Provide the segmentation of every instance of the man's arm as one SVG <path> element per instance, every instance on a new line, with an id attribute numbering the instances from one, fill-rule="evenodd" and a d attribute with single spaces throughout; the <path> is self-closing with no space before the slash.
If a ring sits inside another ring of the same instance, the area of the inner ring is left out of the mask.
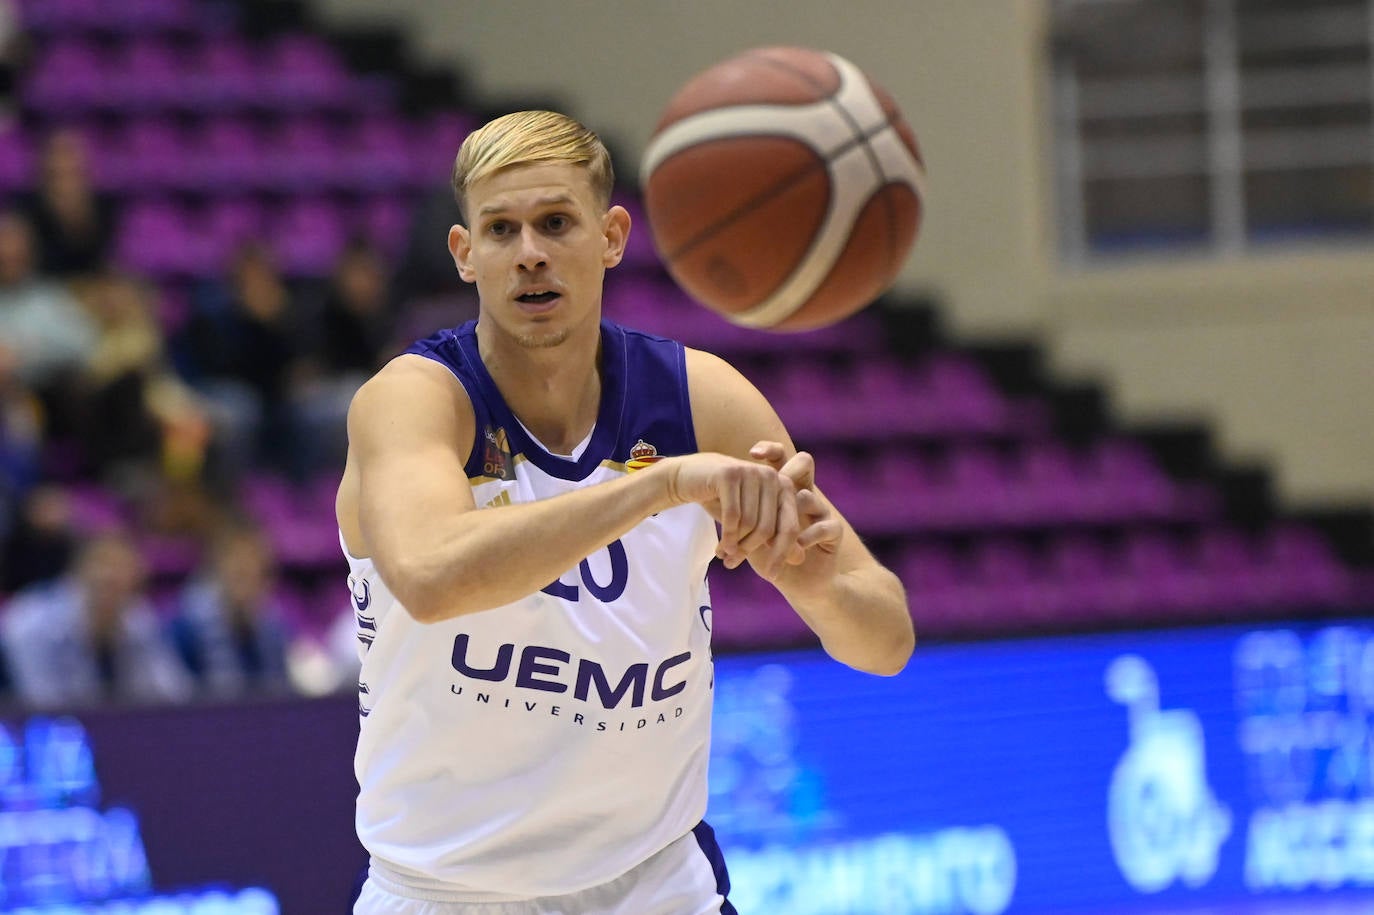
<path id="1" fill-rule="evenodd" d="M 394 360 L 356 393 L 348 418 L 350 452 L 344 487 L 353 486 L 361 545 L 399 601 L 418 621 L 432 622 L 493 608 L 532 594 L 654 513 L 692 501 L 729 518 L 732 534 L 741 526 L 758 552 L 794 545 L 799 530 L 792 484 L 773 467 L 716 455 L 696 455 L 663 461 L 644 471 L 541 501 L 478 510 L 464 468 L 475 432 L 473 409 L 461 384 L 443 366 L 419 356 L 402 356 Z M 341 527 L 347 532 L 344 504 L 341 498 Z M 760 506 L 772 506 L 771 514 L 763 518 Z"/>
<path id="2" fill-rule="evenodd" d="M 915 636 L 904 589 L 897 577 L 874 558 L 850 525 L 816 487 L 811 456 L 797 453 L 781 420 L 763 395 L 733 367 L 713 355 L 688 349 L 687 363 L 693 415 L 699 448 L 755 460 L 782 471 L 797 487 L 803 530 L 798 540 L 806 552 L 780 564 L 761 560 L 747 547 L 731 551 L 724 537 L 721 542 L 727 565 L 735 566 L 747 558 L 756 571 L 772 582 L 820 639 L 830 656 L 852 667 L 875 674 L 894 675 L 904 667 L 914 648 Z"/>

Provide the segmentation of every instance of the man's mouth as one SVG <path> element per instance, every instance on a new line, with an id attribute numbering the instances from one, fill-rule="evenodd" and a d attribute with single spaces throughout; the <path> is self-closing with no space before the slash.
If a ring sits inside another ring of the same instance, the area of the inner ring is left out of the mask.
<path id="1" fill-rule="evenodd" d="M 540 291 L 538 292 L 529 292 L 521 294 L 516 297 L 518 301 L 531 304 L 542 304 L 550 302 L 559 297 L 559 293 L 552 291 Z"/>

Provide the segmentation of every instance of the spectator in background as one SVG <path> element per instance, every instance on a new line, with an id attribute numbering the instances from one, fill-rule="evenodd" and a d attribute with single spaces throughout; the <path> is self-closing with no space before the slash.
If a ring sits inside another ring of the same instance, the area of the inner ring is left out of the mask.
<path id="1" fill-rule="evenodd" d="M 58 577 L 69 566 L 75 547 L 74 519 L 71 502 L 66 492 L 56 486 L 39 484 L 28 490 L 17 501 L 11 522 L 0 537 L 0 593 L 16 592 L 32 584 Z"/>
<path id="2" fill-rule="evenodd" d="M 40 270 L 49 275 L 64 278 L 93 276 L 106 266 L 113 239 L 117 215 L 113 197 L 95 192 L 90 173 L 84 141 L 73 131 L 60 130 L 49 136 L 42 155 L 38 189 L 24 200 L 24 209 L 35 230 L 38 242 Z"/>
<path id="3" fill-rule="evenodd" d="M 253 525 L 238 522 L 227 524 L 216 536 L 205 568 L 183 591 L 169 631 L 184 664 L 198 680 L 203 691 L 217 697 L 231 697 L 253 692 L 283 692 L 289 688 L 287 660 L 289 629 L 274 595 L 275 571 L 271 548 L 263 531 Z"/>
<path id="4" fill-rule="evenodd" d="M 124 482 L 133 485 L 163 473 L 177 480 L 198 480 L 210 439 L 210 419 L 193 391 L 172 371 L 166 360 L 162 334 L 153 314 L 149 289 L 132 277 L 110 274 L 89 285 L 88 304 L 100 332 L 95 346 L 83 362 L 79 382 L 81 405 L 78 438 L 96 476 L 125 490 Z"/>
<path id="5" fill-rule="evenodd" d="M 451 254 L 445 245 L 435 240 L 446 238 L 450 227 L 463 221 L 451 188 L 446 182 L 425 194 L 414 209 L 405 244 L 395 276 L 394 290 L 397 337 L 406 342 L 426 337 L 440 328 L 458 326 L 478 316 L 477 297 L 470 287 L 453 284 L 454 267 Z"/>
<path id="6" fill-rule="evenodd" d="M 0 129 L 6 129 L 14 119 L 15 105 L 14 93 L 16 73 L 22 64 L 26 49 L 18 10 L 13 0 L 0 0 Z"/>
<path id="7" fill-rule="evenodd" d="M 290 291 L 266 248 L 252 243 L 240 250 L 233 264 L 229 288 L 215 287 L 198 304 L 182 336 L 180 349 L 183 373 L 205 398 L 216 427 L 216 438 L 227 443 L 247 443 L 247 450 L 225 455 L 232 474 L 262 462 L 301 477 L 300 445 L 293 408 L 293 392 L 300 384 L 304 369 L 300 314 Z"/>
<path id="8" fill-rule="evenodd" d="M 26 494 L 38 479 L 42 442 L 41 411 L 36 396 L 16 377 L 17 353 L 0 345 L 0 593 L 8 590 L 4 583 L 6 576 L 4 554 L 20 523 L 20 508 Z"/>
<path id="9" fill-rule="evenodd" d="M 354 240 L 343 253 L 318 308 L 315 331 L 310 334 L 309 379 L 301 388 L 298 404 L 302 428 L 302 441 L 308 448 L 308 470 L 340 470 L 347 450 L 346 420 L 349 403 L 361 384 L 396 352 L 394 312 L 386 266 L 380 253 L 366 241 Z"/>
<path id="10" fill-rule="evenodd" d="M 52 581 L 33 585 L 15 597 L 0 623 L 0 640 L 16 694 L 21 701 L 46 708 L 89 704 L 109 699 L 141 702 L 180 701 L 190 697 L 193 683 L 164 634 L 144 593 L 145 575 L 141 557 L 126 533 L 110 530 L 92 537 L 80 546 L 70 573 Z"/>
<path id="11" fill-rule="evenodd" d="M 21 381 L 41 394 L 55 389 L 93 350 L 98 336 L 94 323 L 78 301 L 64 286 L 43 277 L 36 270 L 34 241 L 31 227 L 19 212 L 0 213 L 0 347 L 8 351 L 5 357 Z"/>
<path id="12" fill-rule="evenodd" d="M 387 271 L 382 255 L 369 242 L 356 240 L 346 248 L 336 268 L 320 310 L 318 335 L 313 355 L 319 371 L 327 377 L 348 379 L 360 384 L 400 349 L 394 336 L 394 318 Z"/>

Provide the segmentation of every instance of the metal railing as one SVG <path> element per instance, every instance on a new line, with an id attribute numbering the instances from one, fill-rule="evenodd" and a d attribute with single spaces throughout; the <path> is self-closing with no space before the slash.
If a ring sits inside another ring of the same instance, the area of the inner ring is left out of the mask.
<path id="1" fill-rule="evenodd" d="M 1232 254 L 1273 235 L 1337 232 L 1374 237 L 1374 0 L 1059 0 L 1054 5 L 1052 80 L 1056 139 L 1055 160 L 1061 248 L 1066 261 L 1079 263 L 1107 250 L 1184 246 L 1207 253 Z"/>

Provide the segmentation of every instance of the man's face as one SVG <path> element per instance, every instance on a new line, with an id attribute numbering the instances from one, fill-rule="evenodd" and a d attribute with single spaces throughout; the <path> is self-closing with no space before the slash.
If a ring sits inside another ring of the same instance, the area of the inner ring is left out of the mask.
<path id="1" fill-rule="evenodd" d="M 629 215 L 619 206 L 607 212 L 600 206 L 585 168 L 568 164 L 543 164 L 507 168 L 472 184 L 465 197 L 469 227 L 455 226 L 450 233 L 450 248 L 463 280 L 477 284 L 483 321 L 489 320 L 525 348 L 556 347 L 588 319 L 599 320 L 604 271 L 620 262 L 629 228 Z"/>

